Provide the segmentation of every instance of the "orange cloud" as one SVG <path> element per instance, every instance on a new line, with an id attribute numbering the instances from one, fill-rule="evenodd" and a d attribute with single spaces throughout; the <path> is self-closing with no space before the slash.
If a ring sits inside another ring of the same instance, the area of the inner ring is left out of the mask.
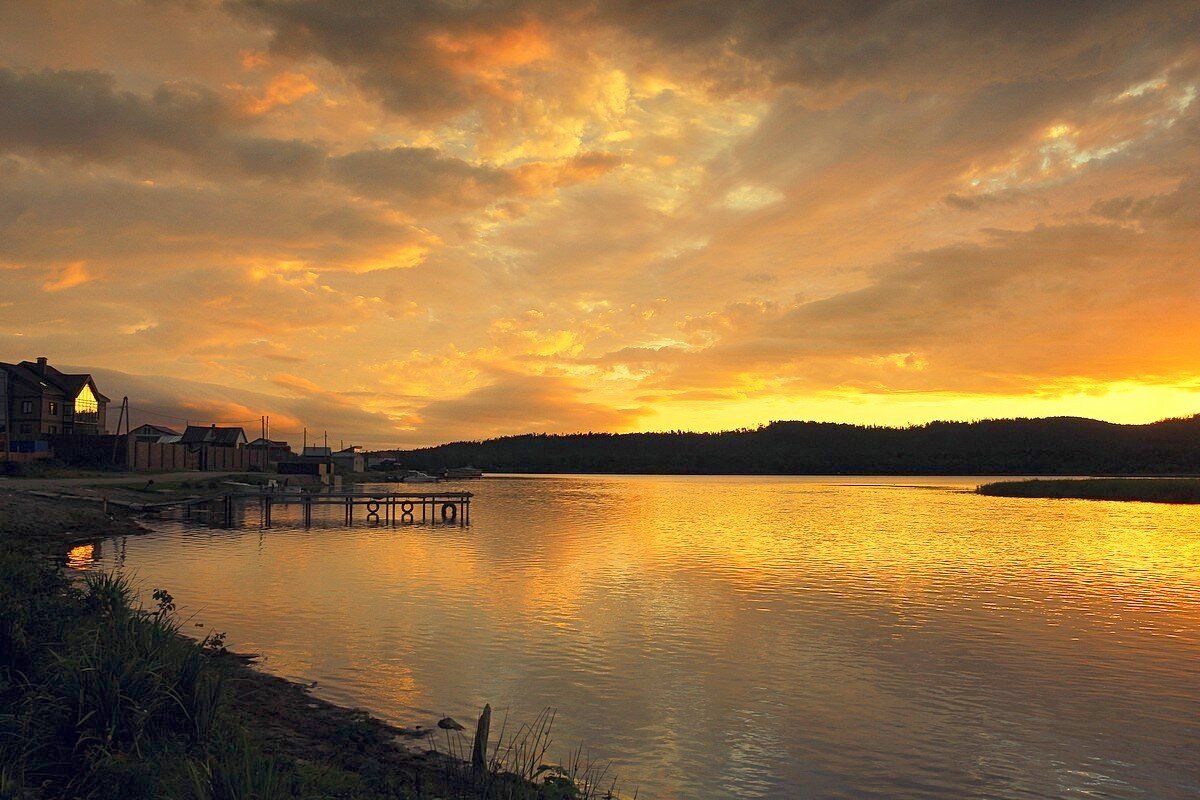
<path id="1" fill-rule="evenodd" d="M 263 89 L 262 94 L 257 96 L 249 89 L 242 87 L 235 87 L 242 95 L 241 108 L 244 113 L 255 116 L 264 114 L 278 107 L 291 105 L 303 98 L 315 93 L 320 89 L 309 76 L 302 73 L 284 73 L 274 76 Z"/>
<path id="2" fill-rule="evenodd" d="M 77 261 L 69 264 L 56 272 L 55 276 L 46 280 L 42 286 L 43 290 L 49 292 L 56 292 L 71 288 L 93 280 L 94 276 L 89 272 L 84 261 Z"/>
<path id="3" fill-rule="evenodd" d="M 308 379 L 286 373 L 280 373 L 275 375 L 270 379 L 272 383 L 293 393 L 301 396 L 318 398 L 338 405 L 352 405 L 352 401 L 340 393 L 331 391 Z"/>
<path id="4" fill-rule="evenodd" d="M 623 160 L 616 154 L 601 151 L 584 153 L 571 158 L 550 162 L 536 162 L 523 165 L 515 169 L 515 176 L 521 188 L 522 193 L 528 195 L 537 195 L 556 188 L 561 188 L 598 179 L 619 166 Z"/>
<path id="5" fill-rule="evenodd" d="M 243 70 L 248 71 L 258 70 L 269 63 L 269 54 L 259 51 L 249 50 L 245 50 L 240 53 L 240 63 Z"/>
<path id="6" fill-rule="evenodd" d="M 479 29 L 452 32 L 440 31 L 430 34 L 428 38 L 445 65 L 457 71 L 489 77 L 499 77 L 504 70 L 529 64 L 550 57 L 552 48 L 540 21 L 531 19 L 522 24 L 497 30 Z"/>

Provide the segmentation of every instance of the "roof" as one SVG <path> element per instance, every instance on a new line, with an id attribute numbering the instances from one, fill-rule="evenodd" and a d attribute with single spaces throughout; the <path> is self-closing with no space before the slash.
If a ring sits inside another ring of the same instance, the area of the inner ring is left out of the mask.
<path id="1" fill-rule="evenodd" d="M 11 375 L 14 382 L 23 383 L 35 390 L 43 390 L 48 389 L 65 395 L 65 391 L 54 383 L 44 378 L 36 372 L 36 366 L 32 369 L 26 366 L 30 362 L 23 362 L 19 364 L 0 363 L 0 368 L 4 369 Z"/>
<path id="2" fill-rule="evenodd" d="M 196 426 L 188 425 L 181 438 L 183 444 L 194 445 L 207 444 L 221 446 L 236 446 L 241 443 L 245 442 L 246 437 L 243 428 L 239 427 Z"/>
<path id="3" fill-rule="evenodd" d="M 319 446 L 308 446 L 303 449 L 302 455 L 305 457 L 330 457 L 332 452 L 331 448 Z"/>
<path id="4" fill-rule="evenodd" d="M 261 448 L 263 447 L 274 448 L 286 448 L 290 449 L 289 443 L 282 440 L 270 440 L 260 437 L 246 444 L 247 447 Z"/>
<path id="5" fill-rule="evenodd" d="M 146 423 L 133 429 L 135 431 L 155 432 L 160 435 L 169 436 L 181 436 L 178 431 L 162 426 Z"/>
<path id="6" fill-rule="evenodd" d="M 30 372 L 36 381 L 41 381 L 53 386 L 71 398 L 76 398 L 85 385 L 90 385 L 98 401 L 106 403 L 111 402 L 109 398 L 100 393 L 90 374 L 83 373 L 75 374 L 63 373 L 47 363 L 44 367 L 44 372 L 40 371 L 40 366 L 37 362 L 22 361 L 18 366 Z"/>

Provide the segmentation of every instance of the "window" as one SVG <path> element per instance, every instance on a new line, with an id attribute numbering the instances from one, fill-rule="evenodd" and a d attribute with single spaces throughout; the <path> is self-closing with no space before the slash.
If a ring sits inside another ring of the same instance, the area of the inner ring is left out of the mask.
<path id="1" fill-rule="evenodd" d="M 32 432 L 32 426 L 28 423 L 22 423 L 19 429 L 20 433 L 24 434 L 28 434 Z"/>
<path id="2" fill-rule="evenodd" d="M 99 423 L 98 409 L 99 410 L 98 402 L 89 385 L 85 384 L 76 398 L 74 402 L 74 412 L 76 417 L 76 421 L 86 423 Z"/>
<path id="3" fill-rule="evenodd" d="M 57 426 L 53 425 L 49 425 L 51 426 L 48 426 L 48 434 L 53 435 L 57 434 Z"/>
<path id="4" fill-rule="evenodd" d="M 49 401 L 49 414 L 57 416 L 58 412 L 58 403 L 55 401 Z"/>
<path id="5" fill-rule="evenodd" d="M 21 403 L 21 414 L 33 414 L 33 401 L 29 400 L 23 400 Z"/>

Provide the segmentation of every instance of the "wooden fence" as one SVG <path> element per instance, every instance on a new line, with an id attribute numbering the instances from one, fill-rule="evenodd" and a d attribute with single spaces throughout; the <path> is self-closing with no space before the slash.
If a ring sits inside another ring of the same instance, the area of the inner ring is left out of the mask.
<path id="1" fill-rule="evenodd" d="M 73 434 L 48 436 L 48 451 L 28 454 L 13 454 L 13 462 L 53 457 L 71 466 L 87 468 L 100 468 L 116 465 L 131 470 L 223 471 L 243 471 L 266 468 L 269 464 L 268 451 L 262 448 L 236 448 L 204 446 L 195 449 L 181 444 L 161 444 L 135 440 L 130 436 Z M 0 460 L 5 455 L 0 451 Z"/>
<path id="2" fill-rule="evenodd" d="M 261 449 L 203 446 L 193 450 L 181 444 L 160 444 L 130 440 L 128 444 L 126 466 L 133 470 L 228 471 L 245 471 L 251 469 L 265 469 L 268 463 L 266 450 Z"/>

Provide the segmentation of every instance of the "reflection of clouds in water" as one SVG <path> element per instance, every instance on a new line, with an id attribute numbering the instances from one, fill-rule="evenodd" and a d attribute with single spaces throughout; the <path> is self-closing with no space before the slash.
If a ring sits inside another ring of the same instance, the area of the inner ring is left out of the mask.
<path id="1" fill-rule="evenodd" d="M 969 798 L 982 770 L 995 797 L 1037 796 L 1054 786 L 1067 793 L 1101 779 L 1115 797 L 1170 796 L 1167 786 L 1191 780 L 1185 742 L 1200 733 L 1191 666 L 1200 650 L 1200 541 L 1198 508 L 1077 501 L 1011 501 L 965 493 L 981 479 L 563 476 L 473 481 L 472 527 L 341 527 L 338 509 L 307 531 L 278 516 L 271 531 L 186 529 L 128 539 L 130 563 L 149 586 L 165 586 L 210 629 L 227 631 L 234 649 L 265 653 L 265 669 L 318 685 L 317 694 L 407 725 L 475 716 L 484 702 L 522 722 L 546 706 L 559 708 L 555 739 L 565 748 L 581 741 L 643 795 L 680 797 L 887 796 L 903 784 L 920 797 Z M 96 568 L 110 568 L 121 554 L 107 551 Z"/>

